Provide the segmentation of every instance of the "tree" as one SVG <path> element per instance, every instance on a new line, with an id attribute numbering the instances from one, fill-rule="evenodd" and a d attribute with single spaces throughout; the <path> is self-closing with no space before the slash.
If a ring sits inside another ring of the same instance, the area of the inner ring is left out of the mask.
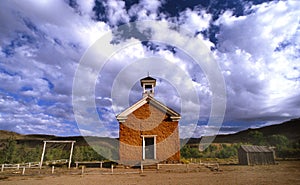
<path id="1" fill-rule="evenodd" d="M 248 138 L 250 142 L 251 143 L 255 145 L 264 145 L 266 144 L 265 139 L 263 135 L 264 134 L 258 131 L 250 131 L 248 135 Z"/>
<path id="2" fill-rule="evenodd" d="M 7 163 L 11 163 L 18 162 L 19 160 L 17 154 L 17 143 L 14 137 L 10 137 L 5 144 L 3 151 L 3 154 L 4 158 L 3 162 Z"/>
<path id="3" fill-rule="evenodd" d="M 26 151 L 26 156 L 24 158 L 24 162 L 35 162 L 40 160 L 41 155 L 41 151 L 39 147 L 35 147 L 37 148 L 32 148 L 28 149 L 27 153 Z"/>
<path id="4" fill-rule="evenodd" d="M 275 146 L 278 150 L 280 150 L 284 148 L 287 148 L 289 144 L 289 141 L 287 137 L 283 135 L 273 135 L 268 137 L 268 142 L 271 146 Z"/>
<path id="5" fill-rule="evenodd" d="M 83 161 L 84 157 L 82 149 L 82 147 L 78 147 L 78 146 L 74 148 L 74 153 L 73 157 L 75 161 Z"/>
<path id="6" fill-rule="evenodd" d="M 18 161 L 15 161 L 19 163 L 20 162 L 25 162 L 26 160 L 27 152 L 26 151 L 26 147 L 23 143 L 20 147 L 19 146 L 17 151 Z"/>

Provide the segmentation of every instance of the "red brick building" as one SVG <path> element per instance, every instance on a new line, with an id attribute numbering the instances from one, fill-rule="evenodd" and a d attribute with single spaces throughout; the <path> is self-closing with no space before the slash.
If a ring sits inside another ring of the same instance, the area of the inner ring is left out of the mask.
<path id="1" fill-rule="evenodd" d="M 120 163 L 127 164 L 140 164 L 141 162 L 154 163 L 162 162 L 167 163 L 177 163 L 180 159 L 180 142 L 179 137 L 178 122 L 180 118 L 180 114 L 165 105 L 154 98 L 154 89 L 156 84 L 156 80 L 149 76 L 140 80 L 143 91 L 143 98 L 125 110 L 116 117 L 119 122 L 119 139 L 120 143 L 119 154 Z"/>

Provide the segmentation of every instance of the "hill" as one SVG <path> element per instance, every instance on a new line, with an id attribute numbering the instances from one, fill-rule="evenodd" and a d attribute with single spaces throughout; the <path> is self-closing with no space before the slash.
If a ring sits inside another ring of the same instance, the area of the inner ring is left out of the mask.
<path id="1" fill-rule="evenodd" d="M 234 143 L 245 142 L 249 141 L 249 133 L 254 131 L 258 131 L 262 133 L 265 136 L 278 135 L 282 135 L 286 136 L 291 142 L 300 141 L 300 132 L 299 134 L 300 128 L 300 118 L 296 118 L 298 119 L 293 119 L 289 121 L 281 123 L 281 124 L 272 125 L 259 128 L 251 129 L 251 128 L 233 134 L 223 135 L 217 135 L 214 141 L 214 143 Z M 200 142 L 201 138 L 191 138 L 188 142 L 188 144 L 196 144 Z"/>
<path id="2" fill-rule="evenodd" d="M 2 143 L 6 142 L 7 139 L 12 138 L 19 144 L 24 145 L 29 148 L 34 148 L 38 147 L 42 148 L 44 142 L 42 141 L 51 140 L 69 140 L 76 141 L 75 147 L 76 146 L 81 146 L 96 145 L 103 146 L 109 148 L 114 148 L 118 147 L 118 144 L 117 139 L 110 138 L 106 137 L 102 137 L 86 136 L 87 137 L 79 136 L 73 136 L 63 137 L 51 135 L 35 134 L 33 134 L 25 135 L 14 132 L 2 130 L 0 130 L 0 150 L 2 145 Z M 46 144 L 48 148 L 57 147 L 57 145 Z"/>
<path id="3" fill-rule="evenodd" d="M 51 135 L 46 135 L 36 134 L 24 135 L 17 133 L 9 131 L 0 130 L 0 141 L 3 141 L 11 137 L 15 138 L 18 144 L 25 144 L 30 147 L 34 147 L 38 145 L 42 145 L 44 140 L 76 140 L 76 146 L 85 146 L 89 144 L 105 146 L 109 148 L 114 148 L 118 146 L 117 139 L 103 137 L 85 136 L 87 137 L 80 136 L 76 136 L 62 137 Z M 232 134 L 224 135 L 217 135 L 213 143 L 232 143 L 247 142 L 248 140 L 249 132 L 253 131 L 257 131 L 261 132 L 264 136 L 279 135 L 283 135 L 287 137 L 291 141 L 300 141 L 300 118 L 294 119 L 280 124 L 267 126 L 253 129 L 249 129 Z M 197 144 L 200 142 L 201 138 L 191 138 L 186 144 Z M 186 139 L 181 139 L 182 142 L 185 143 Z"/>

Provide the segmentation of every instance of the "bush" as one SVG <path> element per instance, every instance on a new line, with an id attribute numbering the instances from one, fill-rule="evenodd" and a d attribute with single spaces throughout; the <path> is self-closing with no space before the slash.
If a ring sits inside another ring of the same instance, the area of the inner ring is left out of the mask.
<path id="1" fill-rule="evenodd" d="M 221 150 L 216 153 L 216 157 L 219 158 L 223 159 L 225 158 L 236 157 L 237 155 L 237 149 L 232 145 L 233 146 L 229 146 L 225 145 Z"/>
<path id="2" fill-rule="evenodd" d="M 185 146 L 181 148 L 180 153 L 181 153 L 181 157 L 186 159 L 189 158 L 197 158 L 201 157 L 201 156 L 200 152 L 198 148 L 193 148 L 187 145 L 185 145 Z"/>

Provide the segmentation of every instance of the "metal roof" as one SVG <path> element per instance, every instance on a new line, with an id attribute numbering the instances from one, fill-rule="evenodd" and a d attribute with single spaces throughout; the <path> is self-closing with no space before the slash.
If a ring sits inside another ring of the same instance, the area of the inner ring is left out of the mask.
<path id="1" fill-rule="evenodd" d="M 269 147 L 265 146 L 248 145 L 241 145 L 241 149 L 242 149 L 246 152 L 258 152 L 256 153 L 261 152 L 273 152 L 274 150 Z"/>

